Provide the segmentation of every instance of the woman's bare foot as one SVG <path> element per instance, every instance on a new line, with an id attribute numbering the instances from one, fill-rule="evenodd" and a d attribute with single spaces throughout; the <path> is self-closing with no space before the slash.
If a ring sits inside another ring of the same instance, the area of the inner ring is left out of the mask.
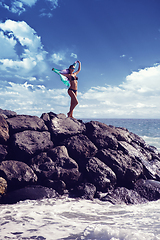
<path id="1" fill-rule="evenodd" d="M 68 117 L 71 117 L 71 113 L 69 111 L 67 114 Z"/>

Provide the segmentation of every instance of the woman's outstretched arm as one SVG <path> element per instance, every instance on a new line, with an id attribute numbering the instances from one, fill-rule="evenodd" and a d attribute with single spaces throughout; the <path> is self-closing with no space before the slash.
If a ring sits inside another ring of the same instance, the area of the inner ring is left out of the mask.
<path id="1" fill-rule="evenodd" d="M 78 74 L 81 70 L 81 63 L 79 60 L 77 61 L 79 64 L 78 70 L 74 73 Z"/>

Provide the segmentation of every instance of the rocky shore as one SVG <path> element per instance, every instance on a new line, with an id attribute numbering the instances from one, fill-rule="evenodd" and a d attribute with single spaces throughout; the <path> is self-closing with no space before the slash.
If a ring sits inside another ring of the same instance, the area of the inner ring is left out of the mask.
<path id="1" fill-rule="evenodd" d="M 147 144 L 142 138 L 124 128 L 120 128 L 104 124 L 96 121 L 92 121 L 85 123 L 82 121 L 68 118 L 63 114 L 47 113 L 43 113 L 41 117 L 25 115 L 19 115 L 15 112 L 7 110 L 0 109 L 0 204 L 13 203 L 28 199 L 37 199 L 55 197 L 60 197 L 64 195 L 76 198 L 83 198 L 92 200 L 98 198 L 103 201 L 108 201 L 114 204 L 137 204 L 160 199 L 160 154 L 156 148 Z"/>

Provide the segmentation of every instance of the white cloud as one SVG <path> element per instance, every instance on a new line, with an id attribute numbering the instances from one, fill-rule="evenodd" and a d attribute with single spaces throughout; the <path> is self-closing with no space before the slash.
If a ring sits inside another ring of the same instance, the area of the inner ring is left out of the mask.
<path id="1" fill-rule="evenodd" d="M 64 68 L 69 67 L 72 63 L 73 65 L 73 58 L 77 58 L 77 54 L 73 53 L 69 53 L 72 52 L 68 49 L 64 49 L 66 50 L 62 50 L 58 52 L 54 52 L 51 56 L 50 61 L 54 64 L 58 65 L 60 67 Z"/>
<path id="2" fill-rule="evenodd" d="M 127 56 L 123 54 L 123 55 L 120 56 L 120 58 L 123 58 Z"/>
<path id="3" fill-rule="evenodd" d="M 66 60 L 65 59 L 65 54 L 61 52 L 60 53 L 56 53 L 52 54 L 51 59 L 51 61 L 55 64 L 59 66 L 62 66 L 62 61 Z"/>
<path id="4" fill-rule="evenodd" d="M 46 62 L 45 64 L 46 56 L 47 52 L 43 48 L 42 44 L 41 39 L 31 27 L 24 21 L 18 22 L 10 20 L 5 21 L 7 22 L 0 23 L 0 43 L 3 48 L 0 54 L 0 70 L 7 72 L 13 75 L 13 73 L 23 77 L 27 76 L 31 78 L 33 74 L 39 73 L 39 75 L 45 71 L 46 67 Z"/>
<path id="5" fill-rule="evenodd" d="M 73 53 L 71 53 L 71 57 L 72 57 L 76 59 L 77 58 L 77 54 Z"/>
<path id="6" fill-rule="evenodd" d="M 79 108 L 77 112 L 78 116 L 91 117 L 89 116 L 95 117 L 108 118 L 106 117 L 137 118 L 160 118 L 160 110 L 159 106 L 160 100 L 160 86 L 159 82 L 160 76 L 160 65 L 153 67 L 139 70 L 138 72 L 134 72 L 126 77 L 126 81 L 120 85 L 115 87 L 111 86 L 103 87 L 94 87 L 90 89 L 85 93 L 79 96 L 80 100 L 80 104 Z"/>
<path id="7" fill-rule="evenodd" d="M 42 13 L 41 12 L 40 17 L 45 17 L 46 15 L 49 19 L 50 18 L 54 15 L 50 13 Z"/>
<path id="8" fill-rule="evenodd" d="M 69 98 L 66 89 L 49 89 L 49 90 L 43 85 L 37 85 L 29 84 L 26 82 L 23 84 L 19 84 L 11 82 L 10 81 L 7 85 L 6 82 L 1 81 L 0 88 L 0 94 L 1 108 L 4 109 L 8 109 L 16 111 L 19 114 L 24 114 L 35 115 L 39 116 L 44 112 L 48 112 L 52 111 L 56 113 L 60 113 L 60 111 L 64 112 L 68 110 L 69 106 Z"/>
<path id="9" fill-rule="evenodd" d="M 0 3 L 0 5 L 6 9 L 11 12 L 19 15 L 26 11 L 26 6 L 30 7 L 34 6 L 37 2 L 39 0 L 11 0 L 7 1 L 7 2 L 6 4 L 5 0 L 2 0 Z M 45 0 L 48 5 L 49 3 L 49 7 L 51 11 L 52 10 L 58 7 L 58 0 Z M 51 16 L 48 12 L 48 14 L 45 15 Z"/>
<path id="10" fill-rule="evenodd" d="M 135 90 L 141 92 L 145 92 L 149 94 L 150 93 L 154 94 L 158 91 L 159 93 L 160 89 L 160 81 L 159 83 L 160 77 L 160 65 L 158 65 L 153 67 L 142 69 L 141 68 L 138 72 L 134 72 L 126 77 L 126 82 L 124 82 L 121 86 L 126 89 L 131 89 L 135 91 Z"/>

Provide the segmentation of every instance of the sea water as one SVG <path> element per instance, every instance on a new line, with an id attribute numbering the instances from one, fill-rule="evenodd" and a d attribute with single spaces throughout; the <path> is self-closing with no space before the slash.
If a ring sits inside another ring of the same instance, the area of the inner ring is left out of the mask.
<path id="1" fill-rule="evenodd" d="M 34 201 L 28 200 L 10 205 L 0 205 L 0 240 L 11 239 L 21 240 L 23 239 L 27 240 L 31 239 L 44 240 L 56 240 L 60 239 L 69 240 L 89 240 L 93 239 L 114 240 L 160 240 L 160 200 L 138 205 L 115 205 L 95 199 L 92 201 L 88 200 L 72 199 L 64 196 L 58 199 L 46 199 Z M 144 138 L 145 141 L 154 146 L 160 150 L 160 120 L 156 119 L 157 120 L 117 119 L 94 119 L 110 125 L 127 128 L 131 132 L 135 133 Z M 90 121 L 86 119 L 83 121 Z"/>

